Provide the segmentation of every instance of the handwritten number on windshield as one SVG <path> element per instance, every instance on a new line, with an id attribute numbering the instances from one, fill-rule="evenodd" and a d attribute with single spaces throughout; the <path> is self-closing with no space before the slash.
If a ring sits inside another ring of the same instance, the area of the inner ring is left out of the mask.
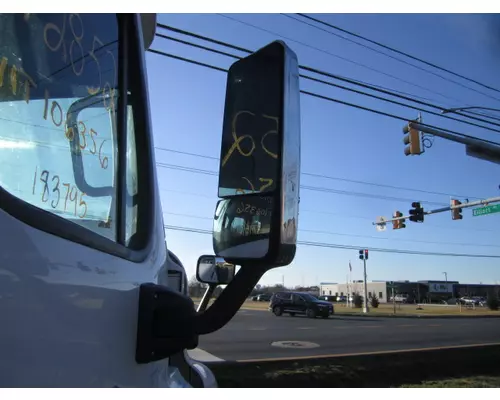
<path id="1" fill-rule="evenodd" d="M 53 175 L 52 180 L 53 183 L 56 178 L 57 180 L 57 182 L 55 186 L 52 190 L 52 192 L 57 192 L 57 201 L 54 205 L 54 200 L 52 200 L 51 204 L 52 208 L 54 208 L 55 209 L 59 203 L 60 199 L 60 191 L 59 189 L 60 179 L 58 175 Z"/>

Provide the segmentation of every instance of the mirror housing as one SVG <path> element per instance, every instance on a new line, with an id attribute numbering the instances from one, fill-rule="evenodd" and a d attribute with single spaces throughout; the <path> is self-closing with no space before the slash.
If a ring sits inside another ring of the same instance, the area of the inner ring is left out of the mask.
<path id="1" fill-rule="evenodd" d="M 300 96 L 298 62 L 295 54 L 283 41 L 275 41 L 245 58 L 234 63 L 229 69 L 227 83 L 219 173 L 219 200 L 214 217 L 213 240 L 214 253 L 230 263 L 240 265 L 244 268 L 248 266 L 265 265 L 267 269 L 290 264 L 295 257 L 298 225 L 300 174 Z"/>
<path id="2" fill-rule="evenodd" d="M 196 273 L 196 278 L 199 282 L 211 285 L 226 285 L 230 283 L 234 277 L 235 273 L 235 265 L 228 263 L 221 257 L 210 255 L 204 255 L 198 258 Z"/>

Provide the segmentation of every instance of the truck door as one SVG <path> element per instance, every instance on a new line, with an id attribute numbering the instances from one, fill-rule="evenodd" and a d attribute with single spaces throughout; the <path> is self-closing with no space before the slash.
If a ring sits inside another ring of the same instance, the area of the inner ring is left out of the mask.
<path id="1" fill-rule="evenodd" d="M 0 270 L 2 277 L 0 289 L 0 386 L 57 387 L 168 386 L 168 359 L 140 366 L 134 360 L 137 323 L 138 285 L 143 282 L 156 282 L 159 269 L 167 259 L 154 165 L 153 146 L 150 128 L 140 17 L 134 14 L 25 14 L 1 14 L 0 20 Z"/>

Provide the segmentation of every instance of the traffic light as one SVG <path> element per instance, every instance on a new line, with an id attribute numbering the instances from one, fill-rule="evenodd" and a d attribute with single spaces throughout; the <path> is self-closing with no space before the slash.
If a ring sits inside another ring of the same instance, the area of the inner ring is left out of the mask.
<path id="1" fill-rule="evenodd" d="M 412 127 L 411 124 L 413 122 L 418 122 L 416 121 L 411 121 L 403 127 L 403 132 L 406 134 L 403 139 L 404 144 L 407 145 L 404 150 L 404 153 L 406 156 L 411 155 L 418 155 L 422 154 L 420 137 L 420 133 L 417 129 Z"/>
<path id="2" fill-rule="evenodd" d="M 453 220 L 459 220 L 463 218 L 462 212 L 462 208 L 451 209 L 452 219 Z M 459 200 L 453 199 L 450 201 L 450 205 L 453 207 L 454 206 L 458 206 L 462 204 Z"/>
<path id="3" fill-rule="evenodd" d="M 364 251 L 365 260 L 368 260 L 368 251 L 366 248 Z"/>
<path id="4" fill-rule="evenodd" d="M 415 222 L 423 222 L 424 220 L 424 210 L 421 206 L 420 202 L 413 202 L 412 205 L 413 209 L 409 210 L 410 218 L 409 216 L 410 221 Z"/>
<path id="5" fill-rule="evenodd" d="M 401 229 L 406 227 L 405 223 L 405 219 L 401 219 L 399 220 L 393 221 L 393 229 Z M 399 211 L 395 211 L 393 215 L 393 218 L 398 218 L 404 216 L 402 215 L 404 214 Z"/>
<path id="6" fill-rule="evenodd" d="M 359 259 L 363 260 L 364 258 L 364 252 L 363 250 L 359 250 Z"/>

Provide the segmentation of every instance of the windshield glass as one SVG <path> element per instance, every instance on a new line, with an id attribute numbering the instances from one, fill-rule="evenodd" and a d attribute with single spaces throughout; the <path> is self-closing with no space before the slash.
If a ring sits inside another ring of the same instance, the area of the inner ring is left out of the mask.
<path id="1" fill-rule="evenodd" d="M 89 228 L 111 239 L 116 236 L 112 227 L 115 212 L 114 195 L 116 140 L 116 102 L 118 37 L 116 15 L 110 14 L 0 14 L 0 120 L 0 157 L 2 164 L 0 171 L 0 185 L 6 192 L 38 208 Z"/>
<path id="2" fill-rule="evenodd" d="M 67 138 L 74 133 L 65 134 L 60 109 L 68 110 L 78 98 L 65 99 L 51 99 L 49 107 L 46 100 L 33 100 L 28 104 L 24 101 L 11 101 L 4 103 L 0 110 L 0 156 L 3 161 L 3 166 L 0 170 L 0 181 L 3 188 L 23 200 L 45 210 L 63 215 L 69 218 L 75 218 L 84 211 L 77 208 L 81 191 L 75 186 L 75 182 L 71 152 L 71 141 Z M 80 113 L 78 120 L 80 139 L 79 145 L 82 149 L 82 161 L 87 181 L 94 187 L 111 186 L 113 182 L 113 166 L 103 169 L 99 160 L 110 159 L 113 147 L 113 139 L 110 130 L 110 114 L 104 108 L 87 108 Z M 85 214 L 86 219 L 106 220 L 110 214 L 111 196 L 100 198 L 85 196 L 88 210 Z M 50 113 L 51 109 L 55 110 L 47 120 L 43 118 L 43 113 Z M 45 189 L 46 181 L 48 185 L 60 183 L 56 191 L 55 186 Z M 40 114 L 33 112 L 39 110 Z"/>

